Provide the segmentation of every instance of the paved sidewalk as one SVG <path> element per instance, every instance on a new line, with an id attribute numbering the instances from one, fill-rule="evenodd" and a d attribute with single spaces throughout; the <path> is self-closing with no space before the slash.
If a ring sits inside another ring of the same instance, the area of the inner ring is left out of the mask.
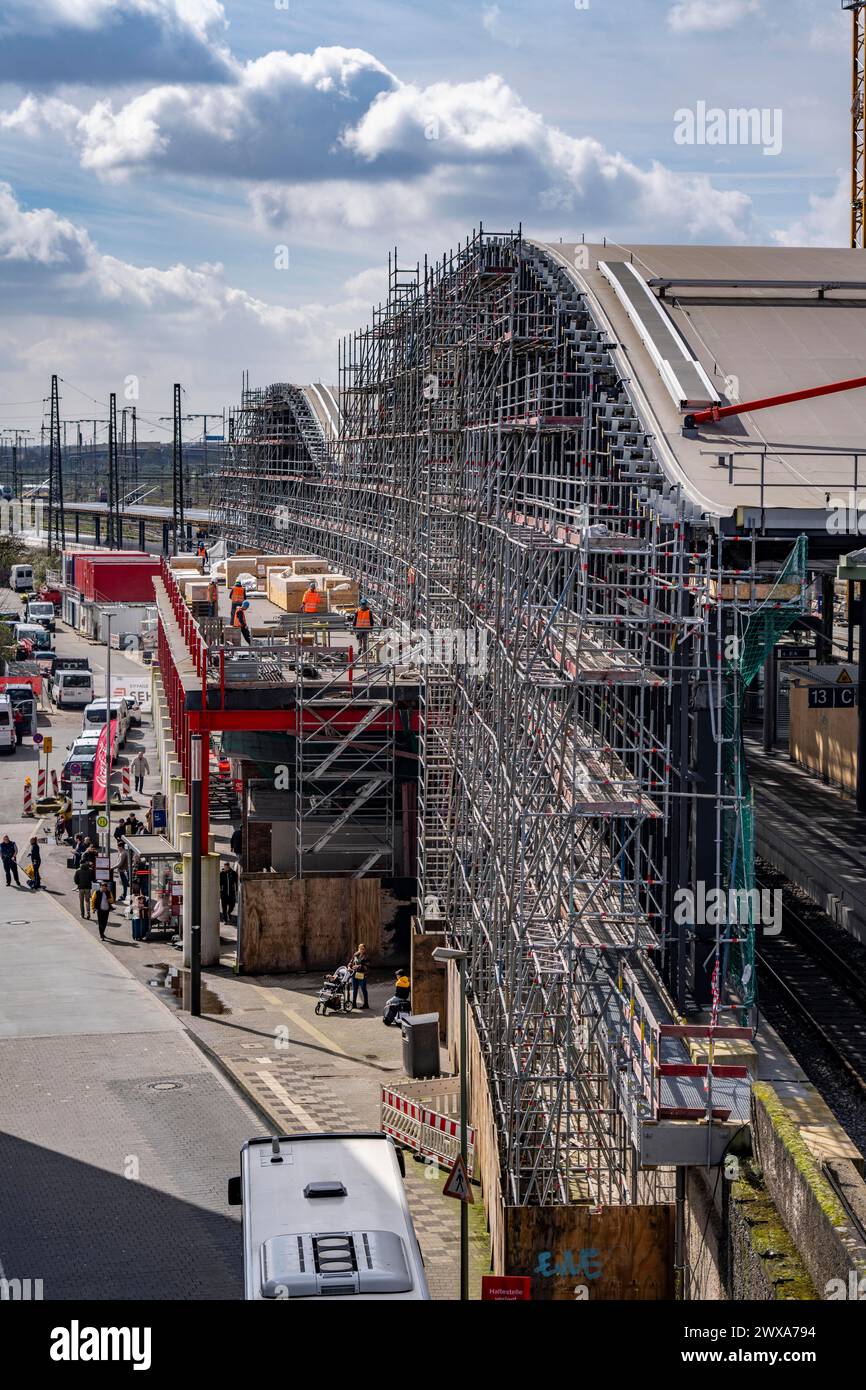
<path id="1" fill-rule="evenodd" d="M 242 1297 L 242 1253 L 238 1212 L 226 1205 L 226 1178 L 236 1171 L 240 1145 L 260 1127 L 257 1118 L 159 1001 L 129 974 L 109 949 L 89 937 L 48 892 L 0 888 L 6 897 L 0 931 L 3 960 L 0 985 L 0 1270 L 8 1278 L 42 1279 L 46 1299 L 236 1299 Z"/>
<path id="2" fill-rule="evenodd" d="M 343 1015 L 315 1016 L 315 1003 L 322 976 L 237 977 L 234 973 L 234 929 L 224 927 L 222 964 L 203 972 L 203 983 L 216 994 L 225 1012 L 195 1020 L 179 1010 L 172 992 L 151 987 L 157 963 L 180 965 L 180 952 L 163 942 L 134 943 L 123 903 L 108 921 L 107 944 L 99 949 L 119 960 L 160 1002 L 160 1008 L 188 1028 L 240 1090 L 253 1101 L 274 1131 L 378 1129 L 380 1084 L 402 1077 L 401 1032 L 382 1025 L 382 1005 L 392 992 L 393 975 L 381 971 L 370 982 L 370 1010 Z M 459 1295 L 459 1209 L 456 1201 L 441 1196 L 445 1175 L 438 1169 L 408 1160 L 407 1190 L 434 1298 L 453 1299 Z M 44 881 L 78 919 L 78 929 L 96 939 L 96 923 L 80 920 L 64 848 L 44 845 Z M 472 1297 L 480 1297 L 480 1275 L 488 1270 L 488 1248 L 479 1189 L 477 1203 L 469 1210 L 472 1236 Z M 262 1132 L 263 1124 L 258 1118 L 250 1133 Z"/>

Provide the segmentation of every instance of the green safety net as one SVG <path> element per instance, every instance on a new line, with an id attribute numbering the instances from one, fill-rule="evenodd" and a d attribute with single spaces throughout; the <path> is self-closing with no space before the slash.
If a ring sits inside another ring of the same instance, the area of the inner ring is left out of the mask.
<path id="1" fill-rule="evenodd" d="M 807 537 L 801 534 L 764 600 L 747 612 L 740 630 L 734 632 L 725 652 L 725 689 L 723 715 L 725 805 L 724 826 L 724 868 L 728 891 L 752 891 L 755 887 L 754 799 L 747 769 L 742 724 L 743 697 L 781 636 L 803 613 L 803 585 L 806 577 Z M 749 898 L 748 919 L 729 929 L 732 939 L 725 949 L 721 972 L 726 982 L 740 996 L 745 1012 L 756 1003 L 754 896 Z"/>

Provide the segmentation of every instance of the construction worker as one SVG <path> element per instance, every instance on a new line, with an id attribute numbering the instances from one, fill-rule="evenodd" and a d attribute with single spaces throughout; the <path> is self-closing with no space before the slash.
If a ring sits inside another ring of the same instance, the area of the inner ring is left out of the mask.
<path id="1" fill-rule="evenodd" d="M 322 600 L 322 596 L 318 589 L 316 580 L 311 580 L 307 589 L 303 595 L 302 602 L 302 610 L 304 614 L 312 616 L 316 615 L 320 611 Z"/>
<path id="2" fill-rule="evenodd" d="M 353 629 L 358 639 L 358 654 L 366 659 L 370 630 L 372 623 L 372 615 L 370 607 L 364 598 L 360 597 L 353 621 Z"/>
<path id="3" fill-rule="evenodd" d="M 234 624 L 235 615 L 238 608 L 246 600 L 246 592 L 243 585 L 236 580 L 230 592 L 231 609 L 230 618 L 231 623 Z"/>
<path id="4" fill-rule="evenodd" d="M 245 599 L 236 609 L 233 620 L 233 626 L 239 630 L 242 636 L 249 646 L 251 644 L 251 637 L 246 617 L 246 613 L 250 606 L 249 601 Z"/>

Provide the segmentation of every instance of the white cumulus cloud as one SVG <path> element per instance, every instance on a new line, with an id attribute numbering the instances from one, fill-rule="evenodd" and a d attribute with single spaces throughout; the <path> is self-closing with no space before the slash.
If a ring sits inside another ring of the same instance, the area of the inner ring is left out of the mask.
<path id="1" fill-rule="evenodd" d="M 668 22 L 673 31 L 686 33 L 707 32 L 718 32 L 733 28 L 744 20 L 758 14 L 762 8 L 762 0 L 676 0 L 668 12 Z"/>

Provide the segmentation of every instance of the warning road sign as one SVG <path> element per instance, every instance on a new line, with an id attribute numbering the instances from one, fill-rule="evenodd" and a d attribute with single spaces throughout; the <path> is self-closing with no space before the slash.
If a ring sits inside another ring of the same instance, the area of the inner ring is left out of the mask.
<path id="1" fill-rule="evenodd" d="M 443 1189 L 443 1195 L 449 1196 L 470 1204 L 474 1203 L 474 1198 L 465 1163 L 462 1155 L 458 1155 L 451 1169 Z"/>

